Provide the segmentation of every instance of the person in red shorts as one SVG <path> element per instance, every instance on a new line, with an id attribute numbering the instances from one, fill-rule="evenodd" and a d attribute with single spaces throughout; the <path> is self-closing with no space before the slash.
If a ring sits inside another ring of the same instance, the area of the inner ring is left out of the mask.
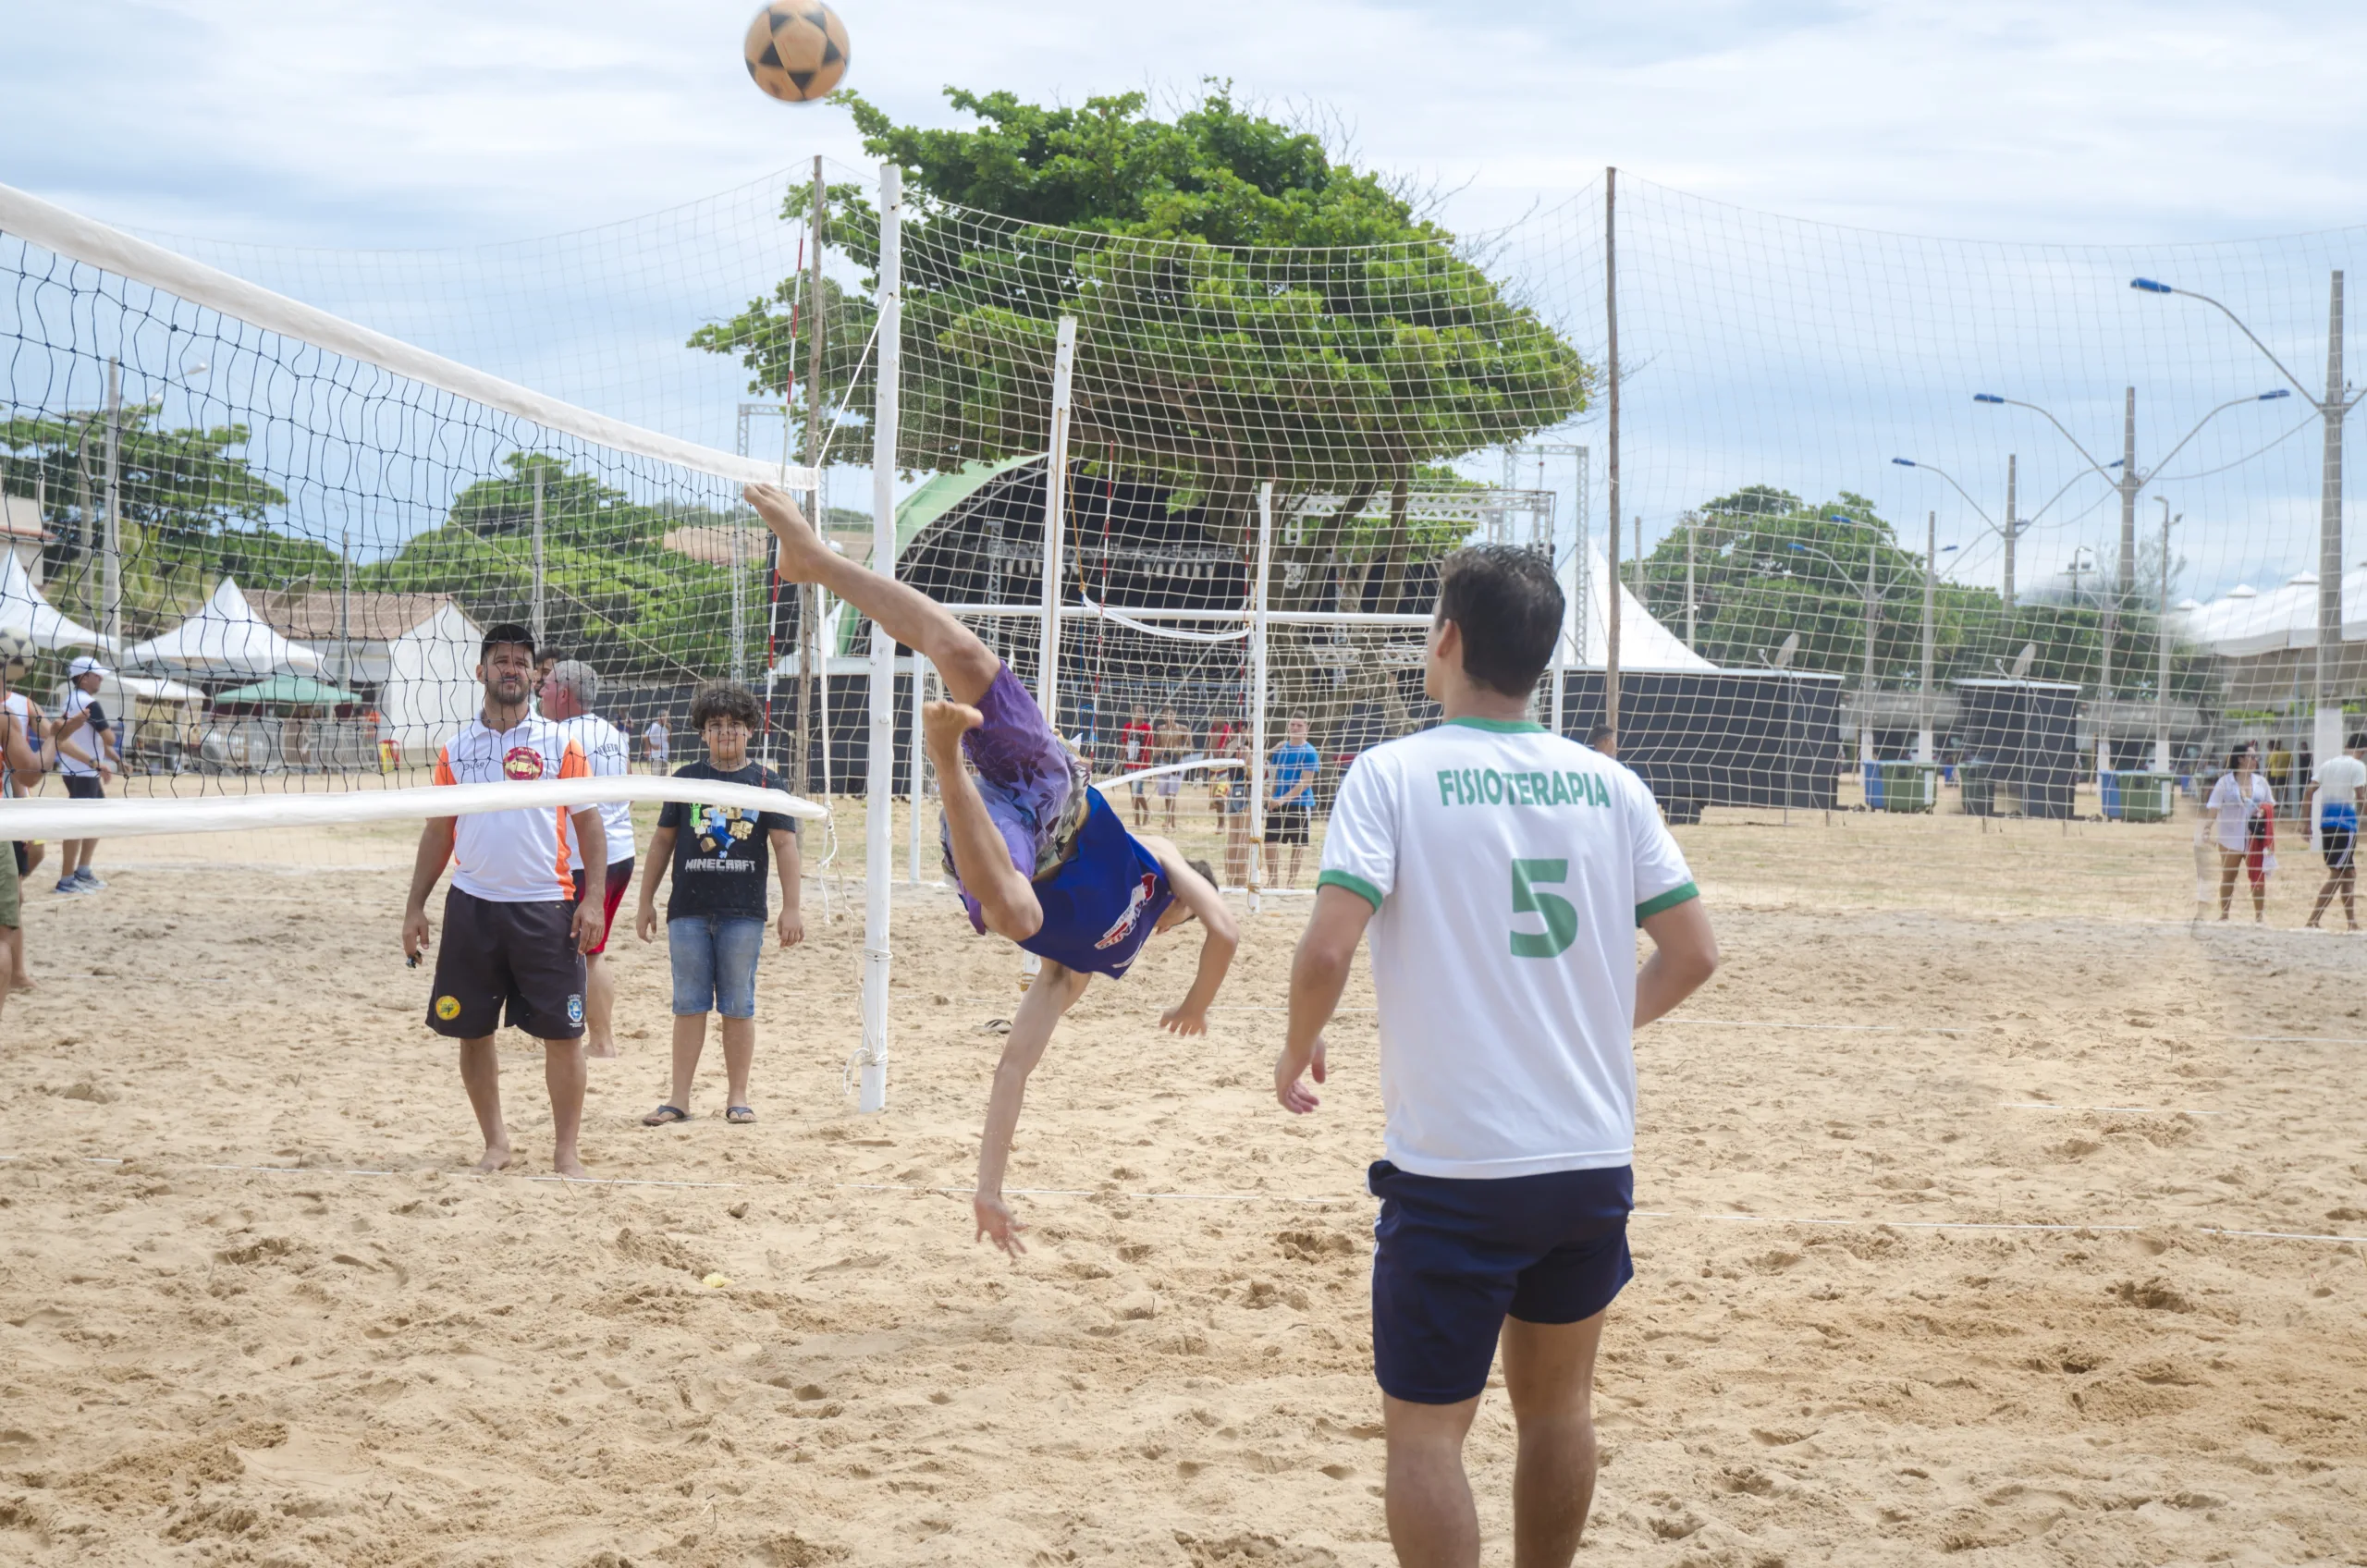
<path id="1" fill-rule="evenodd" d="M 426 1022 L 430 1030 L 459 1041 L 460 1073 L 485 1142 L 478 1171 L 488 1174 L 508 1166 L 513 1150 L 501 1109 L 494 1035 L 504 1020 L 541 1042 L 553 1115 L 554 1169 L 563 1177 L 589 1179 L 577 1149 L 585 1091 L 583 957 L 605 935 L 606 834 L 597 805 L 570 808 L 532 808 L 429 819 L 423 824 L 401 934 L 406 958 L 415 962 L 431 937 L 425 900 L 448 862 L 454 869 Z M 477 674 L 483 685 L 482 712 L 439 751 L 433 778 L 438 785 L 589 778 L 592 773 L 581 747 L 530 705 L 536 677 L 533 635 L 522 627 L 503 622 L 485 632 Z M 573 840 L 580 836 L 585 881 L 580 899 L 570 870 Z"/>

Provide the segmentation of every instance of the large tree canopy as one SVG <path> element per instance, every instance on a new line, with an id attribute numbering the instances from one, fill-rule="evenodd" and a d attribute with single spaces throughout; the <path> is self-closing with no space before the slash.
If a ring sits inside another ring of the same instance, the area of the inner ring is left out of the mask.
<path id="1" fill-rule="evenodd" d="M 938 469 L 1044 449 L 1058 318 L 1079 320 L 1072 450 L 1237 513 L 1258 483 L 1369 494 L 1426 462 L 1450 459 L 1561 423 L 1586 406 L 1595 373 L 1544 321 L 1514 300 L 1379 178 L 1333 162 L 1318 139 L 1244 109 L 1220 86 L 1170 121 L 1150 116 L 1141 93 L 1090 99 L 1082 108 L 1033 106 L 1008 93 L 947 92 L 977 123 L 956 130 L 900 126 L 862 98 L 844 94 L 871 153 L 908 170 L 902 276 L 906 316 L 900 460 Z M 693 344 L 743 358 L 756 389 L 779 393 L 805 370 L 790 318 L 816 316 L 793 278 L 730 321 L 700 330 Z M 819 305 L 829 349 L 824 393 L 860 410 L 870 398 L 869 372 L 854 370 L 874 321 L 868 300 L 829 288 Z M 877 267 L 878 214 L 857 187 L 836 189 L 826 239 L 868 271 Z M 803 195 L 792 193 L 784 215 L 803 216 Z"/>

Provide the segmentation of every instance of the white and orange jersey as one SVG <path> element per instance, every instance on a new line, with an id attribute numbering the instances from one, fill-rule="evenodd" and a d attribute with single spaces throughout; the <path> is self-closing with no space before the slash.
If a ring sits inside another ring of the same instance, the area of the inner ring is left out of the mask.
<path id="1" fill-rule="evenodd" d="M 460 815 L 456 820 L 452 885 L 474 897 L 496 902 L 564 902 L 574 896 L 570 864 L 576 852 L 569 808 L 542 808 Z M 530 712 L 512 729 L 496 731 L 475 718 L 439 751 L 433 778 L 439 785 L 591 777 L 592 771 L 582 748 L 555 722 Z"/>

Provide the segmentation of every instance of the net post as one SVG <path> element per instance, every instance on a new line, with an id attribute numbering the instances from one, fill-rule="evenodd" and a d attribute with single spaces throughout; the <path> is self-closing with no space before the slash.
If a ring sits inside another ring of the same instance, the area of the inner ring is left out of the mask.
<path id="1" fill-rule="evenodd" d="M 1064 549 L 1068 426 L 1077 323 L 1073 316 L 1062 315 L 1058 325 L 1049 425 L 1043 545 L 1042 622 L 1036 694 L 1038 704 L 1056 735 L 1061 731 L 1058 712 L 1058 663 L 1060 649 L 1060 605 Z"/>
<path id="2" fill-rule="evenodd" d="M 119 361 L 111 356 L 107 362 L 107 400 L 104 453 L 104 519 L 102 603 L 103 628 L 109 643 L 109 655 L 120 660 L 123 649 L 121 619 L 120 476 L 121 371 Z"/>
<path id="3" fill-rule="evenodd" d="M 543 467 L 538 462 L 532 470 L 532 552 L 531 627 L 539 654 L 546 640 L 545 563 L 545 490 Z"/>
<path id="4" fill-rule="evenodd" d="M 1620 721 L 1621 580 L 1619 567 L 1619 539 L 1621 472 L 1618 325 L 1615 282 L 1615 194 L 1616 166 L 1607 168 L 1604 218 L 1604 289 L 1607 330 L 1606 378 L 1607 387 L 1607 588 L 1603 723 L 1616 735 Z"/>
<path id="5" fill-rule="evenodd" d="M 2336 686 L 2343 635 L 2343 423 L 2349 410 L 2349 392 L 2344 380 L 2344 273 L 2336 269 L 2331 274 L 2326 394 L 2321 408 L 2324 441 L 2317 623 L 2312 672 L 2314 688 L 2312 727 L 2313 759 L 2321 764 L 2343 753 L 2345 718 Z"/>
<path id="6" fill-rule="evenodd" d="M 921 821 L 925 790 L 926 765 L 922 715 L 931 665 L 915 650 L 912 656 L 912 695 L 909 772 L 910 814 L 908 820 L 908 883 L 917 886 L 921 880 L 923 838 Z"/>
<path id="7" fill-rule="evenodd" d="M 1253 913 L 1260 907 L 1265 816 L 1267 733 L 1269 594 L 1272 533 L 1272 482 L 1261 482 L 1257 497 L 1258 530 L 1252 605 L 1251 657 L 1250 857 L 1249 902 Z"/>
<path id="8" fill-rule="evenodd" d="M 822 376 L 825 323 L 822 310 L 822 236 L 827 197 L 823 158 L 816 154 L 813 167 L 805 311 L 807 333 L 807 405 L 805 412 L 805 460 L 813 477 L 813 488 L 806 493 L 808 510 L 817 529 L 828 526 L 821 474 L 823 399 Z M 813 747 L 817 700 L 827 701 L 827 678 L 820 662 L 820 586 L 800 583 L 794 587 L 797 606 L 799 692 L 796 777 L 803 792 L 816 792 L 813 781 Z M 827 797 L 830 785 L 826 759 L 817 791 Z M 827 760 L 827 710 L 819 720 Z M 784 434 L 786 437 L 788 387 L 784 387 Z M 776 551 L 773 579 L 777 591 L 779 581 Z"/>
<path id="9" fill-rule="evenodd" d="M 876 619 L 872 625 L 866 792 L 865 921 L 859 1110 L 866 1114 L 884 1110 L 886 1093 L 890 947 L 895 641 Z M 892 577 L 896 569 L 895 499 L 901 326 L 901 168 L 892 161 L 880 165 L 880 254 L 878 276 L 878 328 L 873 463 L 873 570 Z"/>
<path id="10" fill-rule="evenodd" d="M 1927 512 L 1927 545 L 1920 652 L 1919 717 L 1917 761 L 1925 765 L 1936 761 L 1932 686 L 1935 648 L 1936 551 L 1936 510 Z"/>

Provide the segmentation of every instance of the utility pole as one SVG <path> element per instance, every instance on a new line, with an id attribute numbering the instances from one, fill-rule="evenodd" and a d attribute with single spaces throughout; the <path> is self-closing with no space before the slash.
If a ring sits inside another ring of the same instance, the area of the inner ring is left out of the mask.
<path id="1" fill-rule="evenodd" d="M 1696 569 L 1695 547 L 1698 517 L 1689 513 L 1686 521 L 1686 555 L 1685 607 L 1686 641 L 1688 650 L 1696 646 Z"/>
<path id="2" fill-rule="evenodd" d="M 2171 672 L 2171 632 L 2168 619 L 2171 574 L 2170 540 L 2174 521 L 2166 496 L 2159 497 L 2163 511 L 2157 631 L 2158 651 L 2156 733 L 2153 767 L 2156 772 L 2167 774 L 2172 770 L 2168 706 Z"/>
<path id="3" fill-rule="evenodd" d="M 338 686 L 350 689 L 350 609 L 351 562 L 350 527 L 340 531 L 340 575 L 338 618 Z"/>
<path id="4" fill-rule="evenodd" d="M 2134 589 L 2136 510 L 2138 494 L 2146 477 L 2138 472 L 2136 456 L 2136 398 L 2133 385 L 2125 393 L 2124 452 L 2116 486 L 2120 492 L 2120 551 L 2116 578 L 2103 610 L 2096 727 L 2096 769 L 2100 775 L 2113 768 L 2109 722 L 2114 689 L 2114 662 L 2119 608 Z"/>
<path id="5" fill-rule="evenodd" d="M 1927 556 L 1923 602 L 1920 658 L 1920 684 L 1917 762 L 1928 764 L 1935 761 L 1932 691 L 1935 646 L 1936 541 L 1936 510 L 1927 513 Z"/>
<path id="6" fill-rule="evenodd" d="M 1869 766 L 1874 761 L 1872 703 L 1875 676 L 1875 643 L 1878 611 L 1876 568 L 1879 555 L 1879 540 L 1869 528 L 1866 541 L 1869 554 L 1864 592 L 1860 708 L 1858 725 L 1860 763 Z"/>
<path id="7" fill-rule="evenodd" d="M 543 466 L 537 461 L 532 468 L 533 495 L 532 508 L 532 566 L 531 628 L 539 653 L 546 641 L 545 566 L 545 493 Z"/>
<path id="8" fill-rule="evenodd" d="M 1621 581 L 1619 568 L 1620 475 L 1620 402 L 1618 330 L 1615 281 L 1615 194 L 1616 166 L 1606 168 L 1604 253 L 1607 333 L 1607 527 L 1608 570 L 1603 722 L 1616 734 L 1620 722 Z"/>
<path id="9" fill-rule="evenodd" d="M 2313 757 L 2322 764 L 2341 753 L 2345 717 L 2335 680 L 2341 643 L 2343 581 L 2343 424 L 2349 408 L 2344 378 L 2344 274 L 2336 269 L 2331 276 L 2326 393 L 2320 408 L 2324 433 L 2317 626 L 2314 669 Z"/>
<path id="10" fill-rule="evenodd" d="M 2003 607 L 2010 613 L 2016 606 L 2017 487 L 2017 456 L 2009 453 L 2003 533 Z"/>
<path id="11" fill-rule="evenodd" d="M 823 159 L 817 155 L 814 161 L 806 305 L 807 329 L 807 392 L 805 462 L 815 474 L 815 488 L 808 492 L 807 502 L 812 522 L 818 532 L 828 525 L 819 466 L 822 453 L 822 364 L 826 322 L 822 305 L 822 232 L 827 211 Z M 792 774 L 801 790 L 812 793 L 812 741 L 816 726 L 823 727 L 827 757 L 827 714 L 817 715 L 817 692 L 827 694 L 827 676 L 821 663 L 821 590 L 817 584 L 797 585 L 800 685 L 796 735 L 798 757 Z M 826 761 L 819 790 L 827 793 L 829 784 Z"/>

